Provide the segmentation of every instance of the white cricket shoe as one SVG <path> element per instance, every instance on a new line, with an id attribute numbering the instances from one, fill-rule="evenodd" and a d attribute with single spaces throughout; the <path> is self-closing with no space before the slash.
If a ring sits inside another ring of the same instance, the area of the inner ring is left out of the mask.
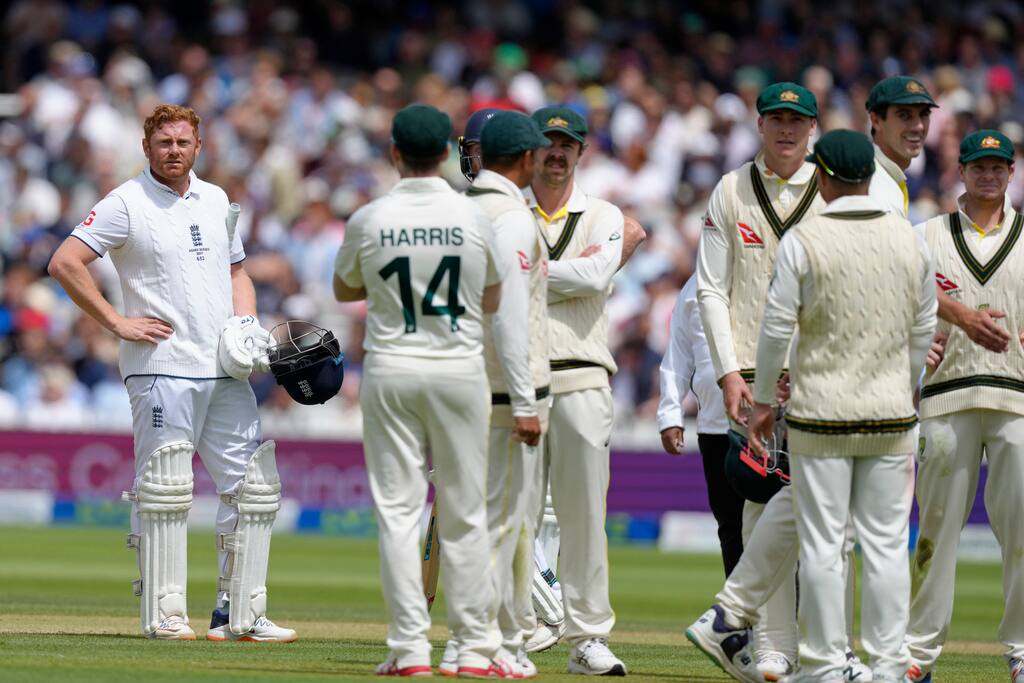
<path id="1" fill-rule="evenodd" d="M 536 665 L 530 660 L 526 651 L 522 646 L 517 650 L 516 658 L 522 673 L 522 677 L 528 679 L 534 678 L 537 676 L 538 672 Z"/>
<path id="2" fill-rule="evenodd" d="M 376 667 L 375 673 L 379 676 L 392 676 L 415 677 L 432 676 L 433 672 L 431 667 L 429 661 L 413 661 L 408 658 L 401 662 L 398 657 L 390 655 L 387 660 Z"/>
<path id="3" fill-rule="evenodd" d="M 464 678 L 484 679 L 488 678 L 509 679 L 518 679 L 523 677 L 514 658 L 506 650 L 499 650 L 498 654 L 494 659 L 486 660 L 486 664 L 470 663 L 460 664 L 457 671 L 457 677 Z"/>
<path id="4" fill-rule="evenodd" d="M 174 615 L 166 618 L 160 623 L 154 632 L 147 634 L 147 638 L 154 639 L 179 640 L 196 640 L 196 635 L 194 631 L 188 624 L 187 620 L 181 616 Z"/>
<path id="5" fill-rule="evenodd" d="M 845 683 L 871 683 L 875 680 L 870 667 L 863 663 L 852 650 L 847 650 L 846 655 L 847 663 L 843 672 Z"/>
<path id="6" fill-rule="evenodd" d="M 246 633 L 237 635 L 232 632 L 228 624 L 212 627 L 208 632 L 206 638 L 212 641 L 232 641 L 278 643 L 289 643 L 297 640 L 297 634 L 295 630 L 277 626 L 265 616 L 260 616 L 254 623 L 252 628 Z"/>
<path id="7" fill-rule="evenodd" d="M 557 644 L 565 632 L 565 625 L 564 621 L 556 624 L 549 624 L 543 620 L 539 620 L 537 628 L 526 642 L 524 647 L 528 653 L 533 653 L 545 651 Z"/>
<path id="8" fill-rule="evenodd" d="M 459 655 L 458 643 L 453 639 L 448 639 L 438 668 L 438 672 L 443 676 L 454 677 L 458 674 L 458 653 Z"/>
<path id="9" fill-rule="evenodd" d="M 625 676 L 627 672 L 624 663 L 614 655 L 608 647 L 606 638 L 591 638 L 576 645 L 570 652 L 568 663 L 568 672 L 572 674 Z"/>
<path id="10" fill-rule="evenodd" d="M 1012 683 L 1024 683 L 1024 658 L 1011 658 L 1009 661 L 1010 676 Z"/>
<path id="11" fill-rule="evenodd" d="M 715 604 L 686 630 L 686 637 L 718 666 L 735 679 L 744 683 L 763 683 L 764 679 L 757 667 L 750 644 L 751 633 L 749 628 L 734 628 L 726 623 L 723 607 Z"/>
<path id="12" fill-rule="evenodd" d="M 793 666 L 789 659 L 782 652 L 772 651 L 758 652 L 756 667 L 763 677 L 765 681 L 776 682 L 793 671 Z"/>

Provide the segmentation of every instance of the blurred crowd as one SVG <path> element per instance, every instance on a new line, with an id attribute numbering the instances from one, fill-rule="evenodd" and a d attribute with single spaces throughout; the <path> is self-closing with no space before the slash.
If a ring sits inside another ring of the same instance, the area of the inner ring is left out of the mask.
<path id="1" fill-rule="evenodd" d="M 16 0 L 4 14 L 0 91 L 0 423 L 59 429 L 120 428 L 130 425 L 130 411 L 116 365 L 117 340 L 74 307 L 44 271 L 51 252 L 105 193 L 142 169 L 142 121 L 158 102 L 184 103 L 200 112 L 204 145 L 196 171 L 244 206 L 240 224 L 264 326 L 289 318 L 315 319 L 340 334 L 348 357 L 343 396 L 318 409 L 300 409 L 265 376 L 255 380 L 268 432 L 330 433 L 357 424 L 363 308 L 334 303 L 330 289 L 333 261 L 352 211 L 388 190 L 398 177 L 385 156 L 392 113 L 411 101 L 429 102 L 451 114 L 457 134 L 472 111 L 488 105 L 531 111 L 547 103 L 567 102 L 586 115 L 591 131 L 577 180 L 587 192 L 614 202 L 644 225 L 651 237 L 616 279 L 610 310 L 612 344 L 620 369 L 612 384 L 620 423 L 648 425 L 658 401 L 658 369 L 676 293 L 691 274 L 705 202 L 721 174 L 752 158 L 759 146 L 754 103 L 760 88 L 778 79 L 802 82 L 819 97 L 819 131 L 840 127 L 867 130 L 864 101 L 872 84 L 885 75 L 910 74 L 926 83 L 937 102 L 925 153 L 910 167 L 911 218 L 918 221 L 950 208 L 960 190 L 956 160 L 959 138 L 976 127 L 998 127 L 1020 146 L 1024 134 L 1024 8 L 1014 0 L 909 2 L 778 0 L 675 3 L 671 0 L 477 0 L 430 2 L 309 0 L 289 7 L 270 0 L 116 4 L 92 1 Z M 114 302 L 119 288 L 108 258 L 97 262 L 94 273 Z M 454 155 L 444 168 L 455 188 L 466 187 Z M 1023 173 L 1010 186 L 1015 206 L 1024 198 Z"/>

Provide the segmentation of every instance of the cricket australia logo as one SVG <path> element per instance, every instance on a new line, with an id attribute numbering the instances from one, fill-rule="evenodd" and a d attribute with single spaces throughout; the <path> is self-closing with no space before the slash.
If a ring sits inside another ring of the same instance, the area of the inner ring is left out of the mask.
<path id="1" fill-rule="evenodd" d="M 737 223 L 737 225 L 744 248 L 755 248 L 764 249 L 764 243 L 754 230 L 751 227 L 744 223 Z"/>
<path id="2" fill-rule="evenodd" d="M 155 429 L 160 429 L 164 427 L 164 408 L 158 405 L 152 407 L 152 427 Z"/>
<path id="3" fill-rule="evenodd" d="M 192 224 L 189 228 L 192 243 L 192 247 L 189 251 L 195 255 L 197 262 L 205 261 L 207 253 L 211 250 L 203 244 L 203 237 L 200 228 L 197 224 Z"/>

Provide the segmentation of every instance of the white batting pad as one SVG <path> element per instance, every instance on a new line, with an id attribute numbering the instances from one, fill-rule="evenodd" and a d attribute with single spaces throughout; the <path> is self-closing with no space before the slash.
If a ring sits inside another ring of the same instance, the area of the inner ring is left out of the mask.
<path id="1" fill-rule="evenodd" d="M 272 527 L 281 502 L 281 482 L 276 466 L 274 441 L 266 441 L 258 447 L 248 465 L 242 485 L 237 495 L 224 497 L 225 503 L 237 506 L 239 513 L 235 532 L 219 535 L 218 540 L 221 549 L 228 551 L 227 576 L 222 578 L 221 589 L 229 592 L 229 627 L 234 634 L 241 635 L 251 630 L 255 621 L 267 612 L 266 578 Z"/>
<path id="2" fill-rule="evenodd" d="M 193 476 L 192 469 L 193 443 L 179 442 L 159 448 L 150 455 L 136 492 L 127 494 L 137 505 L 139 520 L 139 535 L 129 534 L 128 547 L 138 551 L 140 578 L 135 584 L 135 593 L 141 596 L 141 622 L 144 633 L 148 635 L 155 633 L 161 622 L 171 616 L 180 616 L 186 620 L 187 548 L 187 518 L 192 502 Z"/>

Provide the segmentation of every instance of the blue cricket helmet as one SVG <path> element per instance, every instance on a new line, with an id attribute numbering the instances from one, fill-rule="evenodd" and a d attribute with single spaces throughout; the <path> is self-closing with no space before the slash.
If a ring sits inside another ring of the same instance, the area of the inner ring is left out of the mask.
<path id="1" fill-rule="evenodd" d="M 504 110 L 496 108 L 483 108 L 473 113 L 467 121 L 463 135 L 458 138 L 458 142 L 460 158 L 460 168 L 464 176 L 472 182 L 476 174 L 472 167 L 471 159 L 475 158 L 479 160 L 480 154 L 469 155 L 467 151 L 467 145 L 474 143 L 479 144 L 484 125 L 497 113 Z"/>
<path id="2" fill-rule="evenodd" d="M 340 344 L 332 332 L 308 322 L 292 320 L 276 326 L 270 331 L 274 343 L 268 350 L 270 369 L 278 384 L 282 386 L 294 400 L 305 405 L 322 404 L 337 394 L 341 388 L 344 376 L 344 355 L 341 351 Z"/>

